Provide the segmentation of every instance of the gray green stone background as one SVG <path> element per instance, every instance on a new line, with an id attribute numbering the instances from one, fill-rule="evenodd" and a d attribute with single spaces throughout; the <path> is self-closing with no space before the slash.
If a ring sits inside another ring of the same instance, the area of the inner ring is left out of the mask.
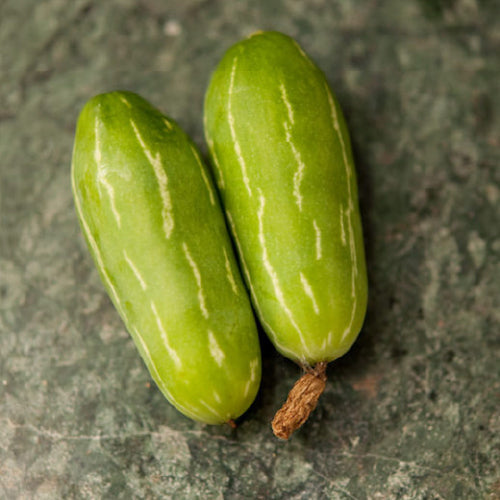
<path id="1" fill-rule="evenodd" d="M 500 315 L 500 179 L 499 158 L 500 4 L 493 0 L 232 0 L 106 0 L 0 0 L 0 498 L 353 499 L 500 499 L 499 333 Z M 358 172 L 370 283 L 369 311 L 359 340 L 346 356 L 329 366 L 327 388 L 309 422 L 288 443 L 274 439 L 269 423 L 301 371 L 276 353 L 263 337 L 263 385 L 258 398 L 236 429 L 199 425 L 178 414 L 159 393 L 103 289 L 80 234 L 70 192 L 70 158 L 76 118 L 85 101 L 97 93 L 119 88 L 138 92 L 180 123 L 206 153 L 202 130 L 202 101 L 211 71 L 229 45 L 259 29 L 277 29 L 295 37 L 326 74 L 343 107 L 351 132 Z"/>

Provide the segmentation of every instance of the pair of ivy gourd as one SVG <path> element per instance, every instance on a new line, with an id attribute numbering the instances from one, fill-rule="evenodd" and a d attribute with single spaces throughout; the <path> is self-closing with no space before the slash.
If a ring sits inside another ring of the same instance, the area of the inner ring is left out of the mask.
<path id="1" fill-rule="evenodd" d="M 278 32 L 259 32 L 229 48 L 213 74 L 205 99 L 204 126 L 213 172 L 209 171 L 193 142 L 178 125 L 136 94 L 119 91 L 98 95 L 85 104 L 78 120 L 72 162 L 72 191 L 81 228 L 104 285 L 158 387 L 177 409 L 192 419 L 209 424 L 232 422 L 247 410 L 257 394 L 261 377 L 261 355 L 252 304 L 260 323 L 278 351 L 301 365 L 310 379 L 303 392 L 315 392 L 309 382 L 323 381 L 326 364 L 347 352 L 361 329 L 367 304 L 367 280 L 355 174 L 349 138 L 341 110 L 322 73 L 292 38 Z M 290 433 L 290 413 L 297 413 L 296 399 L 274 432 L 285 439 Z M 318 394 L 307 405 L 314 407 Z"/>

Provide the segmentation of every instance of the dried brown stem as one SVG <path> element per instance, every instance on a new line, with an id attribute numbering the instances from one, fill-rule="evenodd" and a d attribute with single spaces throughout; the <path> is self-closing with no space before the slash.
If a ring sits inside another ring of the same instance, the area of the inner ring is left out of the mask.
<path id="1" fill-rule="evenodd" d="M 293 432 L 303 425 L 317 405 L 318 400 L 325 388 L 327 378 L 326 373 L 327 362 L 320 362 L 313 368 L 308 370 L 295 384 L 289 393 L 287 400 L 281 408 L 276 414 L 272 422 L 273 431 L 276 436 L 281 439 L 287 440 Z"/>

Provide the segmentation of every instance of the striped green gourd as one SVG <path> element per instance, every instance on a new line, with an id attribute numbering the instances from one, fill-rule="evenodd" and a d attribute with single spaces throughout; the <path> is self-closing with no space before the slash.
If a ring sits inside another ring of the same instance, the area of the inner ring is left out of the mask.
<path id="1" fill-rule="evenodd" d="M 367 306 L 367 281 L 356 179 L 349 137 L 341 110 L 323 74 L 292 38 L 276 32 L 259 32 L 231 47 L 224 56 L 212 76 L 205 100 L 205 133 L 222 201 L 255 309 L 266 332 L 278 351 L 307 368 L 334 360 L 347 352 L 361 329 Z"/>
<path id="2" fill-rule="evenodd" d="M 157 385 L 172 404 L 184 414 L 195 420 L 212 424 L 227 422 L 240 416 L 254 400 L 260 383 L 261 363 L 257 332 L 249 301 L 237 267 L 217 195 L 214 191 L 210 175 L 194 144 L 175 122 L 163 115 L 138 95 L 127 92 L 112 92 L 92 98 L 84 107 L 78 121 L 72 163 L 72 187 L 79 221 L 90 251 L 109 295 L 125 324 Z"/>

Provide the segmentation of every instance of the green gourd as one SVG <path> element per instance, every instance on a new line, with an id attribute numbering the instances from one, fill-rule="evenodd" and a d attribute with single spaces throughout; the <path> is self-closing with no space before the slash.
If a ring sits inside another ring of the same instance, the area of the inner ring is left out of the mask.
<path id="1" fill-rule="evenodd" d="M 292 38 L 278 32 L 259 32 L 229 48 L 213 74 L 205 98 L 205 133 L 221 198 L 255 309 L 265 331 L 279 352 L 303 366 L 309 375 L 324 381 L 326 364 L 345 354 L 354 342 L 363 324 L 367 303 L 367 277 L 355 171 L 348 132 L 340 107 L 323 74 Z M 286 430 L 279 437 L 288 437 Z"/>
<path id="2" fill-rule="evenodd" d="M 257 331 L 249 300 L 238 270 L 217 195 L 213 188 L 211 177 L 194 144 L 174 121 L 166 117 L 135 93 L 117 91 L 96 96 L 85 105 L 78 120 L 72 163 L 72 188 L 79 221 L 90 251 L 108 293 L 125 324 L 157 385 L 171 403 L 185 415 L 195 420 L 211 424 L 230 422 L 242 414 L 254 400 L 260 383 L 261 363 Z"/>

